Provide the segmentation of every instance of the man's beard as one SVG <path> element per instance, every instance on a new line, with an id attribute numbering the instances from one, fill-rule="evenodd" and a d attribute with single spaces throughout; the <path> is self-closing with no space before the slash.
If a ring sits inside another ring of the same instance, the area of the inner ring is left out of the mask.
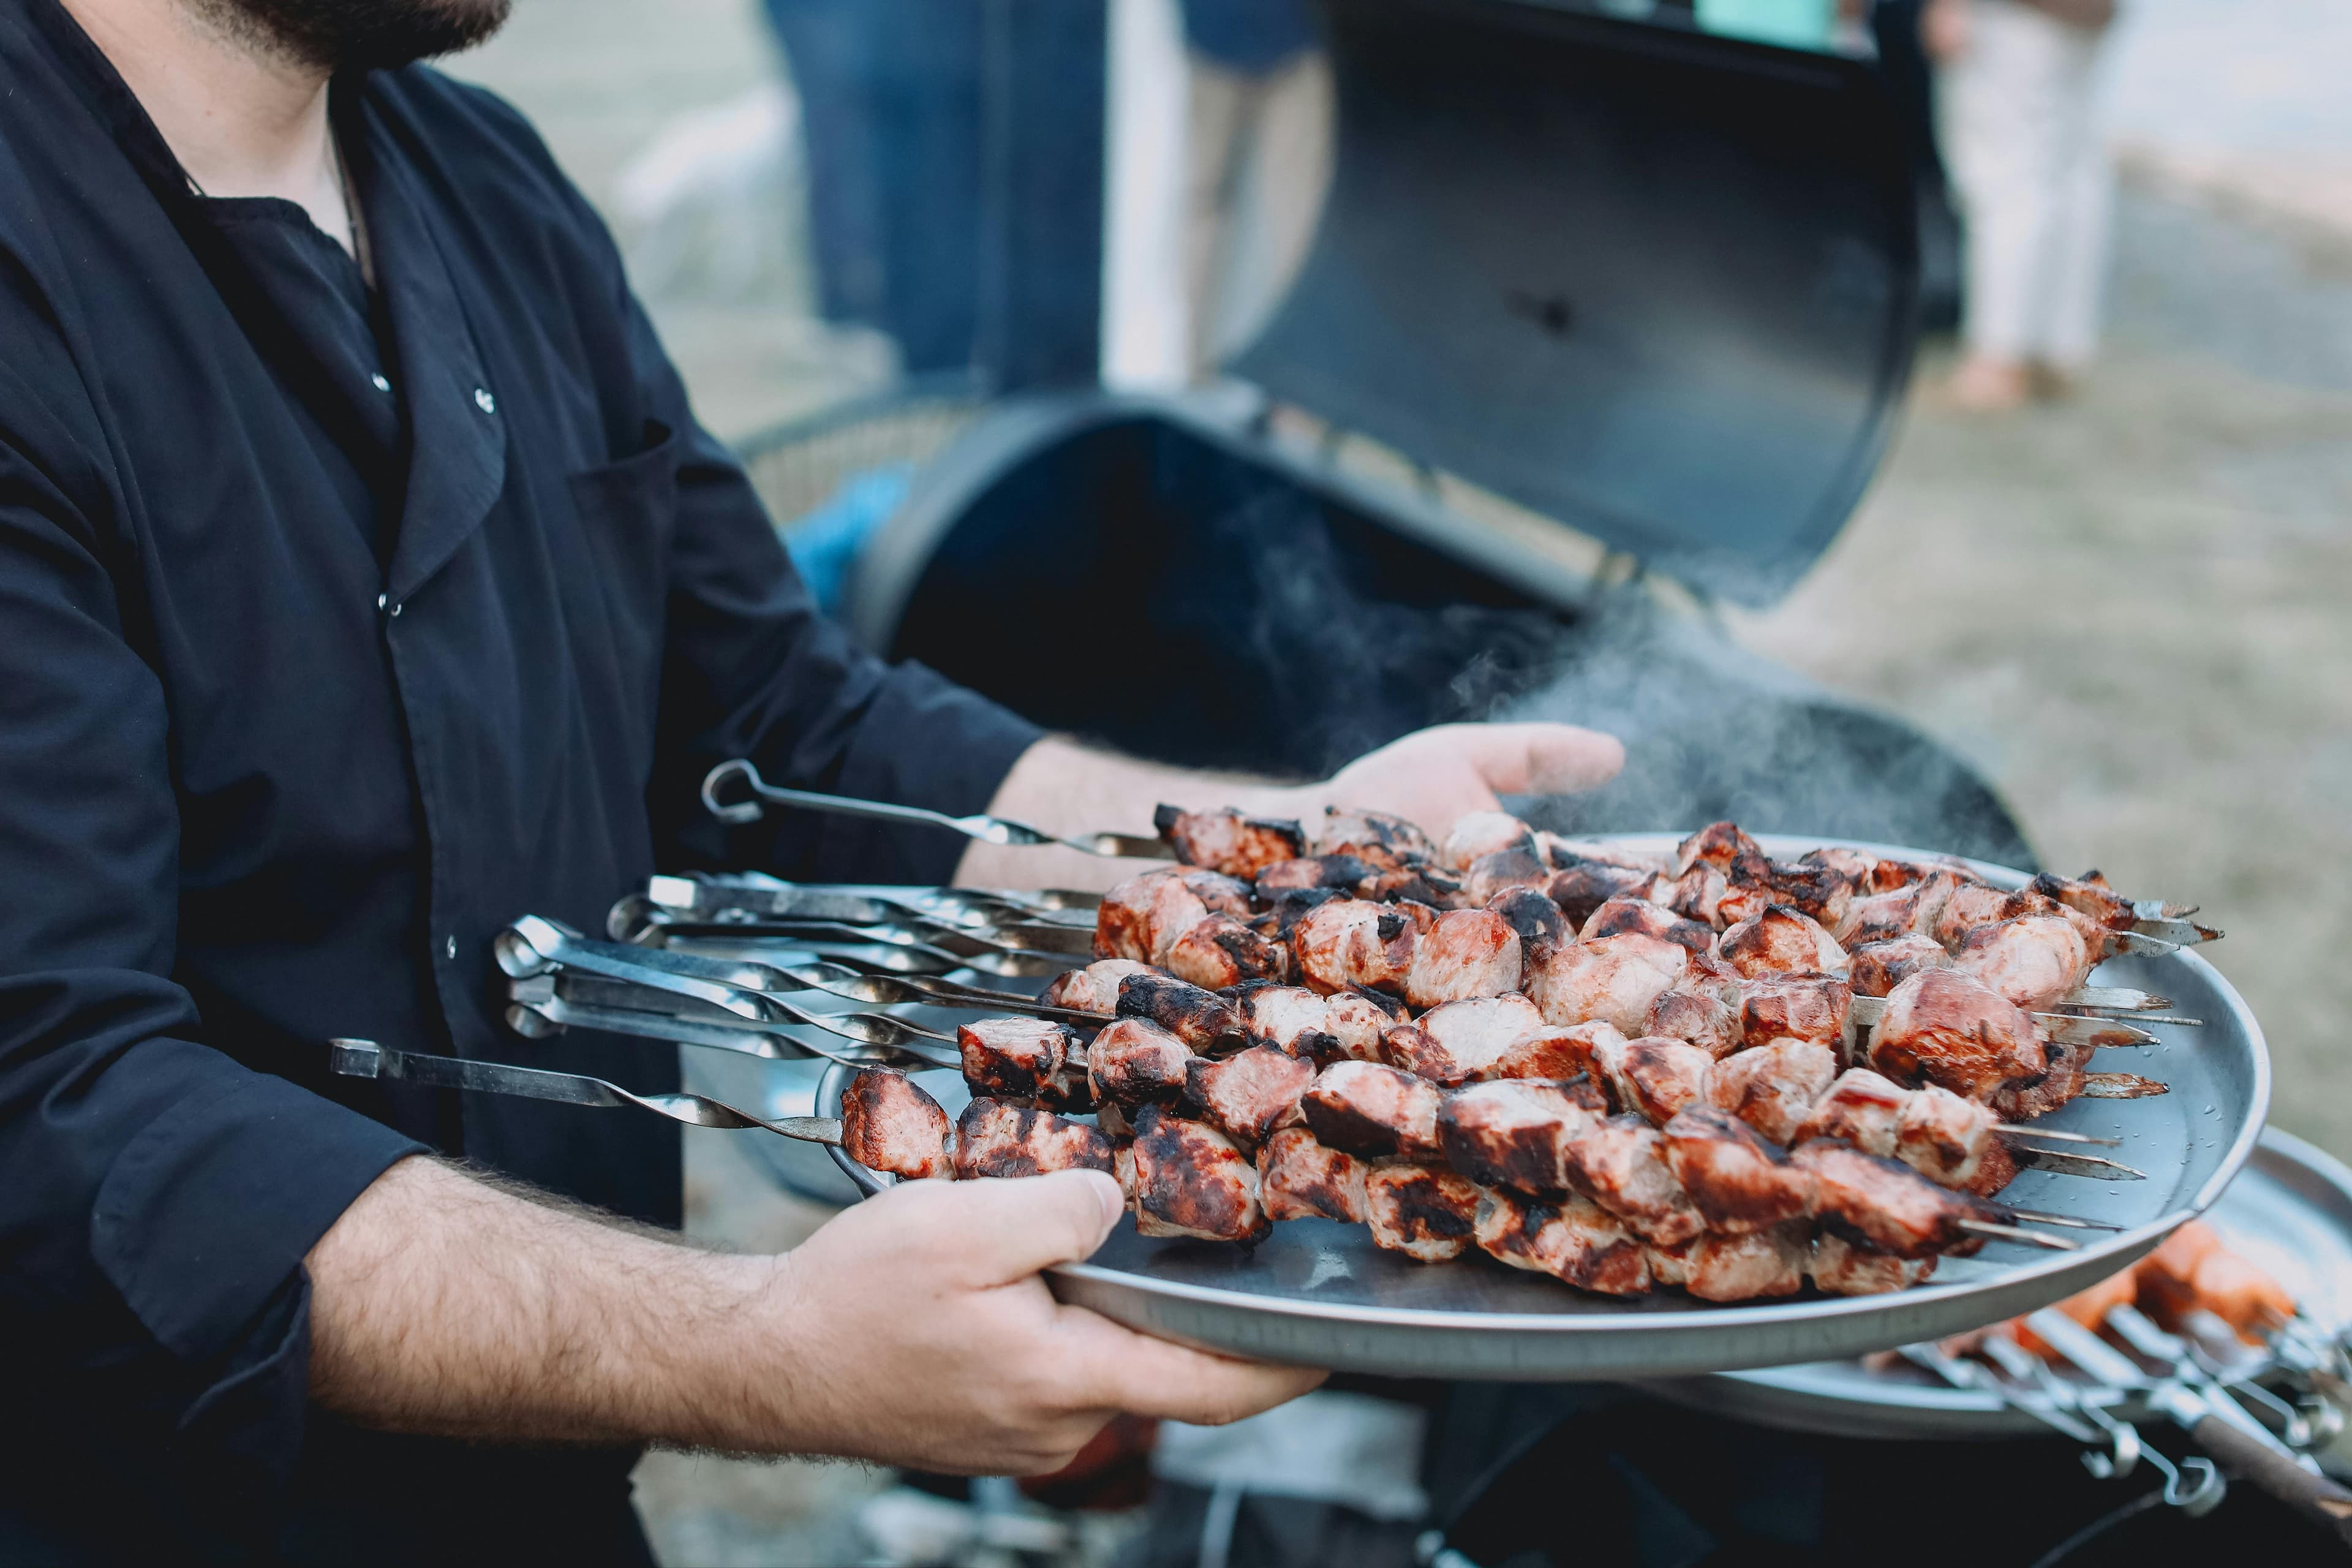
<path id="1" fill-rule="evenodd" d="M 507 19 L 512 0 L 191 0 L 195 8 L 215 24 L 252 44 L 324 69 L 393 68 L 462 50 L 488 39 Z"/>

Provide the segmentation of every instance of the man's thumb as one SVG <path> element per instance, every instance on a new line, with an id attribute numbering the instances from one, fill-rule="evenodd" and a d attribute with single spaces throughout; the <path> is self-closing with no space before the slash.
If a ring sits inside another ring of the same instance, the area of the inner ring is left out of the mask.
<path id="1" fill-rule="evenodd" d="M 1056 1264 L 1083 1260 L 1099 1247 L 1123 1214 L 1124 1201 L 1116 1181 L 1099 1171 L 1075 1170 L 1030 1178 L 956 1182 L 950 1190 L 954 1201 L 941 1205 L 940 1221 L 950 1228 L 950 1247 L 972 1263 L 973 1284 L 998 1284 L 1018 1279 Z"/>

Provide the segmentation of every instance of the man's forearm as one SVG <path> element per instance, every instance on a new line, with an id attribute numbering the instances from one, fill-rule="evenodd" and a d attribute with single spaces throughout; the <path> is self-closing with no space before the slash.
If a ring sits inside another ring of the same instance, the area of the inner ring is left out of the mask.
<path id="1" fill-rule="evenodd" d="M 365 1191 L 308 1258 L 312 1285 L 312 1395 L 320 1405 L 362 1423 L 404 1431 L 508 1441 L 656 1442 L 730 1447 L 756 1447 L 767 1424 L 747 1405 L 745 1381 L 726 1376 L 730 1348 L 747 1318 L 746 1306 L 772 1288 L 782 1259 L 715 1254 L 519 1196 L 429 1159 L 406 1159 Z"/>

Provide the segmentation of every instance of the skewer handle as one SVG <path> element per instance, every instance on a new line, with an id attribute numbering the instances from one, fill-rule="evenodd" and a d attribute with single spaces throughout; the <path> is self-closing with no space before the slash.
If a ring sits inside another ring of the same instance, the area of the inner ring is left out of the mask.
<path id="1" fill-rule="evenodd" d="M 2324 1476 L 2308 1471 L 2209 1409 L 2191 1421 L 2180 1421 L 2189 1436 L 2227 1468 L 2288 1506 L 2348 1550 L 2352 1550 L 2352 1491 Z"/>

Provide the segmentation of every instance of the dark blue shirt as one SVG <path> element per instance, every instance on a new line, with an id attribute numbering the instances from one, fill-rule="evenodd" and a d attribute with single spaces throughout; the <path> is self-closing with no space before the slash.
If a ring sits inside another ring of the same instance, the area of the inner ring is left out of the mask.
<path id="1" fill-rule="evenodd" d="M 794 784 L 965 812 L 981 808 L 1035 730 L 918 667 L 884 667 L 815 614 L 738 465 L 697 423 L 599 222 L 510 109 L 423 68 L 339 79 L 331 112 L 373 245 L 373 290 L 292 205 L 198 195 L 116 74 L 53 0 L 0 0 L 0 1413 L 15 1457 L 0 1471 L 0 1558 L 110 1545 L 159 1562 L 246 1549 L 331 1560 L 446 1560 L 563 1516 L 625 1519 L 626 1455 L 517 1455 L 360 1434 L 307 1408 L 307 1251 L 360 1190 L 404 1153 L 436 1147 L 639 1219 L 674 1226 L 681 1207 L 676 1130 L 655 1120 L 328 1079 L 322 1041 L 334 1035 L 602 1075 L 644 1091 L 676 1086 L 674 1051 L 607 1036 L 525 1041 L 504 1027 L 489 938 L 525 910 L 595 931 L 613 899 L 659 868 L 731 863 L 811 877 L 941 880 L 960 841 L 811 820 L 721 834 L 695 804 L 700 773 L 735 753 Z"/>

